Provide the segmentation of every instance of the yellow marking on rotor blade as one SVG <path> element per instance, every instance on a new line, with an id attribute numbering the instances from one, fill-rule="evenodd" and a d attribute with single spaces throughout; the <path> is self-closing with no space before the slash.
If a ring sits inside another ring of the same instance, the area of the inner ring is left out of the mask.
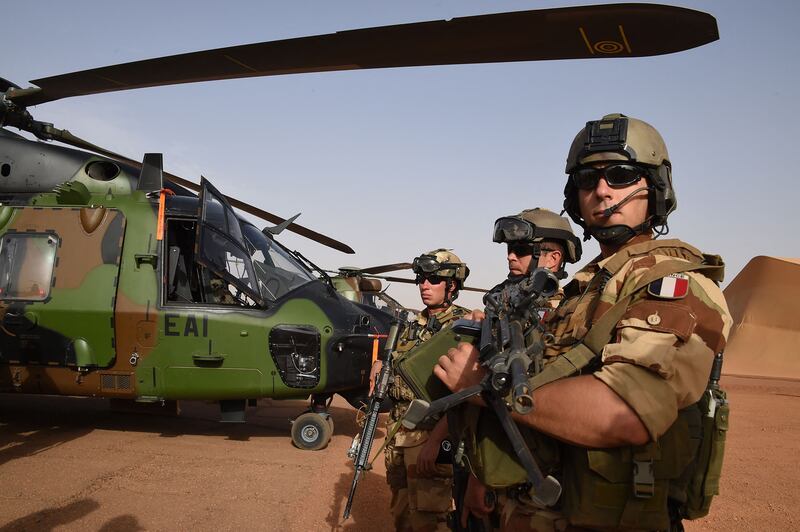
<path id="1" fill-rule="evenodd" d="M 258 70 L 226 54 L 223 54 L 224 57 L 234 63 L 238 65 L 255 73 L 259 71 Z"/>
<path id="2" fill-rule="evenodd" d="M 632 54 L 632 50 L 626 36 L 622 25 L 618 25 L 618 28 L 624 44 L 629 54 Z"/>
<path id="3" fill-rule="evenodd" d="M 579 26 L 579 31 L 591 55 L 595 55 L 595 53 L 593 49 L 583 28 Z"/>

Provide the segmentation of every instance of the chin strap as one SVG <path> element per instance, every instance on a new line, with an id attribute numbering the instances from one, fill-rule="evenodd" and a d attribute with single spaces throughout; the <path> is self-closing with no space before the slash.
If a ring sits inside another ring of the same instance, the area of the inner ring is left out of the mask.
<path id="1" fill-rule="evenodd" d="M 457 289 L 453 289 L 451 292 L 451 287 L 457 288 L 457 281 L 453 280 L 447 280 L 445 290 L 445 299 L 443 305 L 445 309 L 453 305 L 455 297 L 454 298 L 453 294 L 457 293 Z"/>

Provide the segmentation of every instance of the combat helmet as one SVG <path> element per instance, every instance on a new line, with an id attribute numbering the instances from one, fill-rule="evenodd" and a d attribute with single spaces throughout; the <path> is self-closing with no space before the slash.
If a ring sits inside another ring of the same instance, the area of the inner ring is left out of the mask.
<path id="1" fill-rule="evenodd" d="M 678 205 L 672 183 L 671 166 L 665 142 L 657 130 L 646 122 L 621 114 L 609 114 L 598 120 L 587 122 L 585 127 L 577 134 L 571 145 L 567 159 L 565 172 L 570 176 L 565 187 L 564 209 L 577 224 L 584 228 L 584 241 L 592 234 L 598 241 L 616 245 L 623 243 L 636 235 L 654 228 L 659 235 L 668 232 L 667 217 Z M 588 227 L 580 215 L 577 197 L 577 187 L 573 184 L 572 173 L 584 166 L 601 161 L 626 161 L 634 163 L 643 169 L 648 191 L 648 217 L 643 224 L 635 228 L 619 225 L 601 229 Z"/>
<path id="2" fill-rule="evenodd" d="M 463 283 L 468 276 L 470 271 L 467 265 L 455 254 L 450 249 L 440 248 L 435 250 L 424 253 L 413 260 L 412 269 L 416 275 L 434 274 L 440 277 L 451 278 L 456 282 L 459 289 L 463 287 Z"/>
<path id="3" fill-rule="evenodd" d="M 440 248 L 423 254 L 413 259 L 412 270 L 416 274 L 418 283 L 423 276 L 430 275 L 435 275 L 453 281 L 455 285 L 455 289 L 451 296 L 447 297 L 447 302 L 450 303 L 457 297 L 459 290 L 463 288 L 464 282 L 468 276 L 470 271 L 467 265 L 455 254 L 450 250 L 444 248 Z"/>
<path id="4" fill-rule="evenodd" d="M 546 209 L 538 208 L 524 210 L 517 215 L 502 217 L 495 221 L 493 236 L 493 241 L 498 243 L 517 242 L 521 241 L 534 245 L 534 254 L 537 258 L 539 253 L 538 245 L 547 240 L 558 241 L 563 245 L 565 257 L 557 274 L 561 279 L 566 276 L 564 269 L 565 262 L 574 263 L 579 262 L 582 252 L 581 240 L 575 235 L 569 222 L 566 218 Z"/>

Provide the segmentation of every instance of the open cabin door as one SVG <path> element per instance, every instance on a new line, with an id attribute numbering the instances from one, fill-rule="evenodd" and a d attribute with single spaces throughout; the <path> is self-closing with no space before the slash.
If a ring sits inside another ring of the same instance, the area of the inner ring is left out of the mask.
<path id="1" fill-rule="evenodd" d="M 203 280 L 210 286 L 212 292 L 231 292 L 230 295 L 243 302 L 248 299 L 263 307 L 264 302 L 259 291 L 251 259 L 239 221 L 233 209 L 219 191 L 206 179 L 202 178 L 199 199 L 199 211 L 194 254 L 198 262 L 208 270 L 204 274 L 210 277 Z M 228 297 L 228 293 L 222 293 L 218 297 Z"/>

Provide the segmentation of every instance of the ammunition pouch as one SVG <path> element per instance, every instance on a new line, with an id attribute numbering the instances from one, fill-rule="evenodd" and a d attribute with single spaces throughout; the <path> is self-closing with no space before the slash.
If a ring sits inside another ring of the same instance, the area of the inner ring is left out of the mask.
<path id="1" fill-rule="evenodd" d="M 726 438 L 729 421 L 729 407 L 725 392 L 719 389 L 709 389 L 697 404 L 701 414 L 702 441 L 695 461 L 690 468 L 690 473 L 686 488 L 685 501 L 677 499 L 683 503 L 678 507 L 681 517 L 688 519 L 696 519 L 707 515 L 714 495 L 719 494 L 719 485 L 722 468 Z"/>
<path id="2" fill-rule="evenodd" d="M 486 409 L 473 405 L 466 404 L 460 406 L 454 416 L 456 420 L 451 427 L 451 434 L 454 428 L 459 431 L 456 435 L 461 437 L 465 444 L 465 451 L 471 471 L 482 483 L 493 489 L 506 488 L 528 483 L 527 473 L 519 461 L 511 443 L 507 437 L 498 418 Z M 524 425 L 518 424 L 520 432 L 544 476 L 551 473 L 559 462 L 559 445 L 555 440 Z"/>
<path id="3" fill-rule="evenodd" d="M 700 466 L 699 451 L 705 445 L 703 422 L 699 402 L 680 411 L 677 419 L 667 432 L 656 441 L 642 446 L 605 449 L 590 449 L 565 445 L 563 458 L 564 492 L 562 498 L 563 511 L 573 526 L 637 530 L 663 530 L 671 528 L 669 505 L 677 503 L 680 509 L 688 503 L 687 494 L 692 491 L 689 486 L 700 474 L 696 467 Z"/>

